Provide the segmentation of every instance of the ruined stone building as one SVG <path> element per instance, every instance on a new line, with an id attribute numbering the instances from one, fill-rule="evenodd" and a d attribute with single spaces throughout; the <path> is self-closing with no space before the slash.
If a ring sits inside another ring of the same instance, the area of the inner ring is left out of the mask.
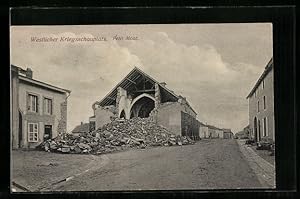
<path id="1" fill-rule="evenodd" d="M 97 129 L 107 123 L 111 122 L 111 118 L 120 118 L 129 119 L 133 117 L 140 117 L 142 118 L 149 117 L 158 124 L 164 126 L 175 134 L 179 135 L 188 136 L 195 139 L 199 138 L 199 123 L 196 119 L 197 114 L 184 97 L 176 94 L 166 87 L 166 83 L 161 83 L 155 80 L 147 74 L 140 70 L 139 68 L 135 67 L 132 71 L 113 88 L 102 100 L 95 102 L 92 106 L 94 114 L 90 119 L 90 127 L 94 126 L 93 129 Z"/>
<path id="2" fill-rule="evenodd" d="M 23 70 L 22 68 L 12 65 L 11 68 L 11 137 L 13 149 L 20 148 L 33 148 L 37 146 L 46 139 L 52 138 L 56 137 L 59 133 L 66 133 L 67 117 L 67 99 L 71 92 L 71 91 L 64 89 L 33 79 L 32 75 L 33 73 L 31 69 Z"/>
<path id="3" fill-rule="evenodd" d="M 249 125 L 250 133 L 251 137 L 255 139 L 255 141 L 260 141 L 262 137 L 268 137 L 275 141 L 274 126 L 274 95 L 273 72 L 273 57 L 267 65 L 264 70 L 247 97 L 249 104 Z"/>

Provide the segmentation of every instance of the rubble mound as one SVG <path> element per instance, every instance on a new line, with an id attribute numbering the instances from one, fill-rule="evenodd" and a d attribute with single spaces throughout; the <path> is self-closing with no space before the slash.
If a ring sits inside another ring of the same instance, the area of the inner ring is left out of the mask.
<path id="1" fill-rule="evenodd" d="M 168 146 L 194 144 L 194 141 L 188 137 L 182 136 L 177 136 L 162 126 L 158 125 L 149 118 L 140 118 L 136 117 L 129 120 L 121 119 L 117 119 L 92 132 L 77 136 L 70 134 L 68 134 L 44 141 L 40 146 L 40 148 L 46 151 L 68 153 L 81 153 L 102 154 L 117 151 L 121 151 L 130 148 L 145 148 L 157 146 Z"/>

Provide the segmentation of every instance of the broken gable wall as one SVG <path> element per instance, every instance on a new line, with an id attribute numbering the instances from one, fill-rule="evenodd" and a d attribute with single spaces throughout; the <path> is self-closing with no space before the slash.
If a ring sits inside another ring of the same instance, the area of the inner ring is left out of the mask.
<path id="1" fill-rule="evenodd" d="M 101 106 L 96 109 L 95 110 L 95 128 L 97 129 L 101 127 L 106 124 L 111 122 L 111 118 L 114 117 L 115 117 L 115 108 L 114 106 L 110 106 L 102 107 Z"/>
<path id="2" fill-rule="evenodd" d="M 167 102 L 159 105 L 155 111 L 157 124 L 161 125 L 165 127 L 172 132 L 177 135 L 182 135 L 182 132 L 181 119 L 182 121 L 181 112 L 183 112 L 191 115 L 194 119 L 196 116 L 187 104 L 185 104 L 178 102 Z"/>

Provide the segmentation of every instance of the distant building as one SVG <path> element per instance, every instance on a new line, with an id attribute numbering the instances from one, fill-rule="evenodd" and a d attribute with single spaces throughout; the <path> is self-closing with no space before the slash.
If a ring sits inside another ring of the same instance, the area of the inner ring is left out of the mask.
<path id="1" fill-rule="evenodd" d="M 269 62 L 265 68 L 263 72 L 254 86 L 247 97 L 249 101 L 249 120 L 250 136 L 257 141 L 260 141 L 262 137 L 269 137 L 275 141 L 274 130 L 274 96 L 273 65 L 273 57 Z"/>
<path id="2" fill-rule="evenodd" d="M 232 129 L 223 129 L 223 134 L 224 134 L 223 138 L 226 139 L 232 139 L 233 138 L 233 134 L 231 130 Z"/>
<path id="3" fill-rule="evenodd" d="M 242 139 L 248 139 L 249 137 L 244 131 L 241 131 L 237 132 L 234 136 L 235 138 Z"/>
<path id="4" fill-rule="evenodd" d="M 25 70 L 17 66 L 11 65 L 11 107 L 12 129 L 11 131 L 12 135 L 12 145 L 13 149 L 20 148 L 33 148 L 37 146 L 46 139 L 53 138 L 60 134 L 66 133 L 67 117 L 67 99 L 70 95 L 71 91 L 54 86 L 34 79 L 32 70 L 28 68 Z"/>
<path id="5" fill-rule="evenodd" d="M 200 122 L 199 130 L 200 138 L 209 138 L 208 127 L 208 126 Z"/>
<path id="6" fill-rule="evenodd" d="M 85 123 L 81 122 L 81 124 L 77 126 L 72 130 L 72 134 L 75 135 L 82 135 L 80 134 L 88 133 L 90 130 L 89 123 Z"/>
<path id="7" fill-rule="evenodd" d="M 211 125 L 207 125 L 208 129 L 208 138 L 219 138 L 218 128 L 214 126 Z"/>

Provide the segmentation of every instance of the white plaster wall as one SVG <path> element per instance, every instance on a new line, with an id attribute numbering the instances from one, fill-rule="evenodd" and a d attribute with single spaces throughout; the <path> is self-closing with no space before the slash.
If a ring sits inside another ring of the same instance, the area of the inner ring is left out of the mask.
<path id="1" fill-rule="evenodd" d="M 22 142 L 23 147 L 29 147 L 31 148 L 36 146 L 43 141 L 44 133 L 44 125 L 52 125 L 52 137 L 56 137 L 57 135 L 58 120 L 61 118 L 61 113 L 60 106 L 65 100 L 67 94 L 60 93 L 44 88 L 28 84 L 20 80 L 19 89 L 19 107 L 22 113 L 23 119 L 23 144 Z M 39 138 L 38 143 L 28 143 L 27 126 L 28 122 L 37 122 L 39 130 Z M 27 95 L 29 92 L 38 96 L 38 113 L 32 113 L 27 110 Z M 53 105 L 52 115 L 48 115 L 44 114 L 43 108 L 43 101 L 44 97 L 51 98 Z"/>

